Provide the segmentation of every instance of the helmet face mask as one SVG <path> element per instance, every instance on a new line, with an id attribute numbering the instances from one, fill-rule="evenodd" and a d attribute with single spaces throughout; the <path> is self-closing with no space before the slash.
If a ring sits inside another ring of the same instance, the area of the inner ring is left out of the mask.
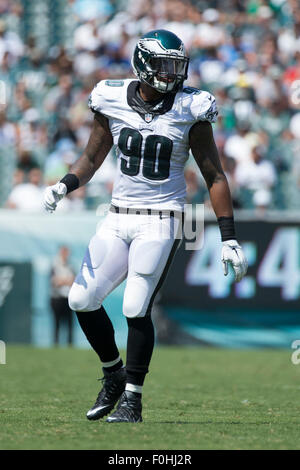
<path id="1" fill-rule="evenodd" d="M 160 30 L 154 30 L 142 37 L 138 42 L 133 55 L 132 62 L 133 70 L 140 80 L 162 93 L 176 92 L 186 78 L 187 74 L 189 59 L 185 54 L 184 46 L 181 40 L 174 34 L 168 31 Z"/>

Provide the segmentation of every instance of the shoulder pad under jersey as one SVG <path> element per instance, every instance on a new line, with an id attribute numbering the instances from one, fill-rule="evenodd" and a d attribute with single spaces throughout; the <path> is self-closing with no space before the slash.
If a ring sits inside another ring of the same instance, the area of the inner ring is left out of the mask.
<path id="1" fill-rule="evenodd" d="M 192 115 L 196 121 L 207 121 L 211 123 L 216 122 L 218 114 L 215 98 L 213 95 L 206 91 L 205 91 L 190 87 L 184 87 L 182 91 L 184 95 L 185 94 L 190 95 L 191 99 L 190 106 L 190 110 Z"/>
<path id="2" fill-rule="evenodd" d="M 105 114 L 107 109 L 108 110 L 112 103 L 118 101 L 122 94 L 125 83 L 129 80 L 103 80 L 98 82 L 90 95 L 88 103 L 89 108 L 94 112 L 99 112 Z"/>

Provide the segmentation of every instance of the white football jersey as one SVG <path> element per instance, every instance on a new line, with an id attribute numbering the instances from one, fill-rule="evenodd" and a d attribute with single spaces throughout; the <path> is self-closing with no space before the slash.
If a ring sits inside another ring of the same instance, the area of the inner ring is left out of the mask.
<path id="1" fill-rule="evenodd" d="M 138 81 L 133 79 L 124 80 L 103 80 L 97 84 L 90 95 L 89 106 L 94 112 L 99 112 L 108 118 L 114 144 L 117 146 L 118 162 L 112 197 L 112 203 L 120 207 L 177 210 L 182 211 L 186 200 L 186 187 L 184 175 L 184 166 L 189 156 L 189 131 L 195 122 L 200 121 L 215 122 L 218 114 L 214 97 L 208 92 L 189 87 L 185 87 L 172 96 L 172 101 L 167 111 L 162 114 L 136 112 L 129 104 L 129 93 L 137 87 Z M 159 103 L 154 109 L 160 107 Z"/>

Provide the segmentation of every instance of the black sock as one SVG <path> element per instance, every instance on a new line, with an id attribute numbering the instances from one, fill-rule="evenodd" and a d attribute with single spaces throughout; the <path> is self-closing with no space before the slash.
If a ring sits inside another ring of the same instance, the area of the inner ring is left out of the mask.
<path id="1" fill-rule="evenodd" d="M 101 306 L 99 310 L 88 312 L 76 312 L 79 323 L 87 339 L 97 354 L 102 362 L 110 362 L 116 360 L 119 356 L 119 352 L 115 342 L 114 329 L 112 324 L 103 306 Z M 123 364 L 120 359 L 120 364 L 116 364 L 117 368 L 120 368 Z M 117 370 L 114 366 L 105 369 L 112 371 L 111 369 Z"/>
<path id="2" fill-rule="evenodd" d="M 128 328 L 127 355 L 126 367 L 127 377 L 127 383 L 129 383 L 142 386 L 150 363 L 154 346 L 154 329 L 151 317 L 150 315 L 139 318 L 127 318 Z"/>

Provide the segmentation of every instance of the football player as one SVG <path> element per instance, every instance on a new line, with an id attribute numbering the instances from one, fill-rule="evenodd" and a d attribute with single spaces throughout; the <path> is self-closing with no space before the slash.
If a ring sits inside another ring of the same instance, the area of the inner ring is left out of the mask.
<path id="1" fill-rule="evenodd" d="M 93 128 L 85 151 L 62 180 L 45 191 L 45 208 L 52 213 L 62 197 L 88 182 L 100 167 L 113 144 L 117 146 L 118 162 L 109 213 L 91 240 L 84 257 L 81 269 L 69 292 L 69 306 L 76 312 L 80 325 L 92 347 L 99 356 L 103 369 L 103 386 L 94 405 L 87 413 L 87 419 L 96 420 L 112 412 L 117 404 L 115 411 L 107 418 L 107 422 L 142 422 L 142 389 L 154 346 L 154 331 L 151 316 L 151 308 L 155 297 L 165 277 L 180 240 L 180 231 L 185 200 L 184 165 L 188 158 L 190 149 L 206 181 L 212 206 L 218 220 L 223 244 L 222 259 L 225 276 L 228 271 L 228 263 L 232 263 L 236 281 L 240 281 L 247 271 L 247 261 L 236 239 L 230 190 L 220 163 L 211 125 L 218 118 L 215 98 L 209 92 L 182 86 L 187 77 L 189 60 L 181 40 L 173 33 L 163 30 L 154 30 L 143 36 L 137 43 L 131 63 L 138 79 L 104 80 L 95 85 L 88 103 L 94 114 Z M 128 322 L 128 334 L 126 366 L 124 366 L 115 342 L 113 326 L 102 304 L 107 295 L 125 279 L 126 283 L 123 302 L 123 312 Z"/>

